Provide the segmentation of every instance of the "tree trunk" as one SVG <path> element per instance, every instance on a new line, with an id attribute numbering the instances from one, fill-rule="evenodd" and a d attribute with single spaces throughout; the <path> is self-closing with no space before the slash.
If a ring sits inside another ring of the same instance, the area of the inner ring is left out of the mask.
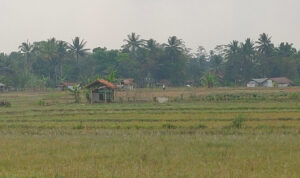
<path id="1" fill-rule="evenodd" d="M 77 52 L 76 56 L 77 62 L 77 67 L 79 63 L 79 56 Z"/>
<path id="2" fill-rule="evenodd" d="M 59 71 L 60 81 L 62 78 L 62 58 L 60 58 L 59 63 Z"/>

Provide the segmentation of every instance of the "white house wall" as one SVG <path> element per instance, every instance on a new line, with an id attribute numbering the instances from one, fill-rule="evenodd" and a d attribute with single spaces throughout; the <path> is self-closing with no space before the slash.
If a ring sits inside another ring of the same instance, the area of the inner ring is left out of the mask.
<path id="1" fill-rule="evenodd" d="M 248 83 L 247 86 L 249 88 L 253 88 L 257 87 L 255 83 Z"/>
<path id="2" fill-rule="evenodd" d="M 264 82 L 263 86 L 264 84 L 264 87 L 273 87 L 273 83 L 272 80 L 266 80 L 268 81 Z"/>

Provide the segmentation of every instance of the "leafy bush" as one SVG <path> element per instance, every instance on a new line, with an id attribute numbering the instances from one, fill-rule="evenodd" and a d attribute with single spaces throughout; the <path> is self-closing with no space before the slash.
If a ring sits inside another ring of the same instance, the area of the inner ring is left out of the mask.
<path id="1" fill-rule="evenodd" d="M 84 126 L 80 124 L 78 125 L 73 127 L 73 129 L 80 130 L 84 129 Z"/>
<path id="2" fill-rule="evenodd" d="M 184 94 L 181 94 L 180 96 L 180 100 L 183 101 L 184 99 Z"/>
<path id="3" fill-rule="evenodd" d="M 89 89 L 88 91 L 87 89 L 85 92 L 86 99 L 88 102 L 89 104 L 91 102 L 90 93 Z"/>
<path id="4" fill-rule="evenodd" d="M 207 128 L 207 126 L 202 124 L 199 124 L 193 127 L 196 129 L 203 129 Z"/>
<path id="5" fill-rule="evenodd" d="M 221 94 L 214 94 L 203 96 L 199 98 L 202 101 L 214 101 L 212 102 L 218 101 L 222 102 L 223 101 L 246 101 L 244 100 L 251 101 L 262 101 L 266 100 L 275 101 L 291 101 L 289 100 L 298 101 L 300 98 L 300 94 L 296 93 L 290 93 L 282 92 L 280 93 L 244 93 L 226 94 L 227 93 Z"/>
<path id="6" fill-rule="evenodd" d="M 79 130 L 84 129 L 84 127 L 82 123 L 82 121 L 79 122 L 81 123 L 73 127 L 73 129 L 78 129 Z"/>
<path id="7" fill-rule="evenodd" d="M 163 124 L 162 127 L 165 129 L 174 129 L 178 127 L 169 123 L 165 123 L 167 124 Z"/>
<path id="8" fill-rule="evenodd" d="M 157 97 L 155 95 L 153 98 L 153 102 L 157 103 L 155 102 L 157 102 Z"/>
<path id="9" fill-rule="evenodd" d="M 11 103 L 7 101 L 0 101 L 0 107 L 11 107 Z"/>
<path id="10" fill-rule="evenodd" d="M 74 89 L 69 89 L 70 93 L 71 91 L 73 95 L 75 100 L 75 103 L 80 103 L 80 95 L 81 87 L 76 83 L 74 83 L 73 88 Z"/>
<path id="11" fill-rule="evenodd" d="M 39 100 L 38 105 L 43 106 L 45 106 L 46 105 L 45 100 Z"/>
<path id="12" fill-rule="evenodd" d="M 212 88 L 218 85 L 218 80 L 216 75 L 211 73 L 206 73 L 203 78 L 201 83 L 203 84 L 201 85 L 208 87 L 208 88 Z"/>
<path id="13" fill-rule="evenodd" d="M 239 129 L 243 127 L 243 125 L 246 120 L 246 119 L 241 116 L 239 116 L 235 118 L 232 122 L 232 127 L 237 128 Z"/>

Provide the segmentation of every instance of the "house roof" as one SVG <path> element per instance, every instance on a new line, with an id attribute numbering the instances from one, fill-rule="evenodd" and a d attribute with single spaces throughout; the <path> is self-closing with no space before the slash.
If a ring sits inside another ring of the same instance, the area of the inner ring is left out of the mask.
<path id="1" fill-rule="evenodd" d="M 260 78 L 258 79 L 252 79 L 252 81 L 254 81 L 260 84 L 266 81 L 267 80 L 269 79 L 267 78 Z"/>
<path id="2" fill-rule="evenodd" d="M 113 84 L 103 79 L 98 79 L 96 80 L 88 85 L 87 84 L 86 88 L 90 88 L 96 85 L 100 85 L 105 86 L 108 88 L 112 89 L 116 89 L 117 87 Z"/>
<path id="3" fill-rule="evenodd" d="M 64 82 L 62 83 L 57 86 L 62 86 L 67 87 L 72 86 L 73 87 L 75 83 L 69 82 Z"/>
<path id="4" fill-rule="evenodd" d="M 276 78 L 271 78 L 269 79 L 278 84 L 294 84 L 292 83 L 294 82 L 289 79 L 285 77 L 280 77 Z"/>
<path id="5" fill-rule="evenodd" d="M 132 85 L 134 83 L 134 79 L 130 78 L 126 79 L 124 79 L 123 82 L 125 85 Z"/>

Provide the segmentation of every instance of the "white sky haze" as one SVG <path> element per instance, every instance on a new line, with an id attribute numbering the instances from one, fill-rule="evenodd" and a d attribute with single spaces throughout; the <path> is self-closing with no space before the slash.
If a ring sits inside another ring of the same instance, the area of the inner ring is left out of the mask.
<path id="1" fill-rule="evenodd" d="M 18 50 L 18 45 L 27 40 L 31 41 L 36 41 L 45 40 L 51 37 L 70 42 L 76 36 L 84 38 L 88 43 L 88 47 L 92 49 L 99 46 L 111 49 L 119 49 L 127 35 L 132 32 L 140 34 L 143 39 L 155 38 L 160 43 L 166 42 L 169 36 L 175 35 L 184 40 L 189 48 L 195 49 L 200 45 L 209 50 L 220 44 L 227 44 L 233 40 L 243 41 L 248 37 L 256 40 L 259 34 L 265 32 L 271 35 L 273 42 L 277 45 L 281 41 L 294 43 L 295 47 L 300 48 L 300 0 L 0 0 L 0 51 L 7 53 Z"/>

